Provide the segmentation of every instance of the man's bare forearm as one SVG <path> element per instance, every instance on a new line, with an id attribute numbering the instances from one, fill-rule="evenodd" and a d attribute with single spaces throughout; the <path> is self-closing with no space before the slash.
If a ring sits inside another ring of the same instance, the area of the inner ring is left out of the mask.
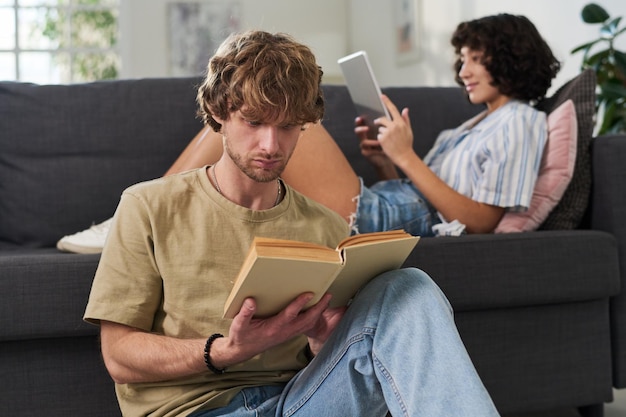
<path id="1" fill-rule="evenodd" d="M 114 382 L 121 383 L 152 382 L 173 379 L 196 374 L 206 371 L 203 354 L 205 339 L 178 339 L 149 333 L 120 324 L 102 321 L 101 327 L 102 351 L 106 366 Z"/>

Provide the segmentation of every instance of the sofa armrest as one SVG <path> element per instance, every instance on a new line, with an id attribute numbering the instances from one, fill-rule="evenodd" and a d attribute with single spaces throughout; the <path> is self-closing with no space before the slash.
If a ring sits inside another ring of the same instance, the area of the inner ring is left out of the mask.
<path id="1" fill-rule="evenodd" d="M 626 134 L 619 135 L 608 135 L 595 138 L 592 145 L 593 171 L 593 183 L 591 207 L 591 228 L 608 232 L 614 236 L 618 243 L 619 264 L 622 288 L 626 288 L 626 191 L 626 138 Z M 620 295 L 612 299 L 611 304 L 612 347 L 613 351 L 614 385 L 619 388 L 626 388 L 626 294 L 623 290 Z"/>
<path id="2" fill-rule="evenodd" d="M 626 197 L 626 152 L 626 134 L 602 136 L 595 138 L 592 145 L 593 167 L 593 176 L 592 209 L 591 216 L 592 228 L 606 231 L 616 236 L 619 242 L 626 245 Z M 626 275 L 626 265 L 622 265 L 622 276 Z M 622 254 L 626 254 L 626 247 L 621 247 Z"/>

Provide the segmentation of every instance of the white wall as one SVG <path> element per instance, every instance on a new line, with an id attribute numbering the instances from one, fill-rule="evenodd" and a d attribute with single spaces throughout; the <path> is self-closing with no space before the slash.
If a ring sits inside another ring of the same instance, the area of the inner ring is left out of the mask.
<path id="1" fill-rule="evenodd" d="M 312 48 L 316 54 L 319 62 L 328 74 L 326 78 L 330 81 L 340 76 L 340 71 L 336 63 L 337 57 L 346 54 L 348 29 L 348 0 L 283 1 L 279 0 L 239 0 L 243 16 L 240 17 L 242 29 L 261 29 L 273 32 L 287 32 Z M 120 19 L 121 33 L 122 76 L 126 78 L 169 76 L 168 59 L 169 54 L 167 20 L 167 6 L 172 0 L 121 0 L 121 15 Z M 205 0 L 209 1 L 229 1 L 227 0 Z"/>
<path id="2" fill-rule="evenodd" d="M 525 15 L 533 22 L 551 47 L 556 56 L 563 64 L 562 70 L 553 84 L 554 89 L 578 73 L 581 61 L 581 54 L 571 56 L 570 51 L 575 47 L 598 37 L 598 27 L 583 23 L 580 17 L 580 10 L 592 0 L 420 0 L 421 48 L 421 59 L 417 62 L 402 66 L 395 63 L 395 54 L 393 48 L 392 13 L 382 0 L 350 0 L 350 13 L 352 17 L 351 37 L 353 49 L 367 49 L 371 58 L 374 69 L 381 85 L 454 85 L 453 75 L 451 67 L 453 59 L 449 38 L 459 22 L 502 12 Z M 607 10 L 611 16 L 626 16 L 626 0 L 600 0 L 596 1 Z M 617 46 L 626 50 L 626 34 Z"/>
<path id="3" fill-rule="evenodd" d="M 571 56 L 569 52 L 575 47 L 597 37 L 598 27 L 585 24 L 580 20 L 580 11 L 589 0 L 418 0 L 418 12 L 421 29 L 420 57 L 418 61 L 402 64 L 396 62 L 393 38 L 393 15 L 390 0 L 240 0 L 242 7 L 242 25 L 244 29 L 258 29 L 287 32 L 311 46 L 325 70 L 325 82 L 341 82 L 342 78 L 335 60 L 343 55 L 359 49 L 367 50 L 380 83 L 384 86 L 399 85 L 454 85 L 451 67 L 453 57 L 449 39 L 458 22 L 501 12 L 526 15 L 537 27 L 564 65 L 554 84 L 554 89 L 579 72 L 581 55 Z M 124 78 L 168 76 L 167 4 L 173 0 L 121 0 L 121 42 Z M 613 16 L 626 16 L 626 0 L 597 0 Z M 626 34 L 617 46 L 626 50 Z"/>

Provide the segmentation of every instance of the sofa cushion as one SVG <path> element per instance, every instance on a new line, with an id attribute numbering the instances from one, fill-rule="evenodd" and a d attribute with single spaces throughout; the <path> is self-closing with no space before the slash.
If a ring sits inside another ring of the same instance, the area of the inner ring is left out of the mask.
<path id="1" fill-rule="evenodd" d="M 545 147 L 538 176 L 529 209 L 523 212 L 506 212 L 495 231 L 496 233 L 515 232 L 522 232 L 536 230 L 547 217 L 560 200 L 571 180 L 573 174 L 576 156 L 577 144 L 577 133 L 576 114 L 572 100 L 568 100 L 548 115 L 548 140 Z"/>
<path id="2" fill-rule="evenodd" d="M 181 78 L 164 81 L 156 79 L 124 80 L 73 85 L 40 85 L 6 82 L 0 82 L 0 200 L 0 240 L 30 247 L 51 247 L 64 235 L 73 233 L 110 217 L 113 213 L 123 189 L 134 183 L 161 176 L 202 126 L 196 115 L 196 78 Z"/>
<path id="3" fill-rule="evenodd" d="M 18 250 L 0 251 L 0 293 L 3 297 L 0 306 L 0 341 L 93 335 L 97 334 L 97 327 L 82 322 L 82 317 L 100 256 L 62 253 L 53 248 L 35 249 L 23 248 Z"/>
<path id="4" fill-rule="evenodd" d="M 422 238 L 405 262 L 405 266 L 416 266 L 428 273 L 441 288 L 457 313 L 469 311 L 485 311 L 491 309 L 508 309 L 542 305 L 552 305 L 589 300 L 605 299 L 620 293 L 620 276 L 617 254 L 617 240 L 608 233 L 591 230 L 546 231 L 526 233 L 469 234 L 458 237 L 432 237 Z"/>
<path id="5" fill-rule="evenodd" d="M 538 108 L 549 114 L 560 105 L 570 98 L 574 103 L 576 114 L 578 131 L 576 163 L 572 179 L 559 203 L 540 227 L 543 230 L 572 229 L 579 227 L 583 221 L 587 208 L 591 191 L 591 151 L 590 147 L 593 133 L 594 122 L 596 77 L 593 70 L 589 69 L 584 71 L 561 87 L 550 97 L 539 104 Z"/>

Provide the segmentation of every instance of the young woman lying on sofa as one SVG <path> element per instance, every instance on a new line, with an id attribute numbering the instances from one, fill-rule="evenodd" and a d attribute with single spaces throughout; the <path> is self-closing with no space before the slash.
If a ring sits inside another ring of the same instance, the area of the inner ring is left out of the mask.
<path id="1" fill-rule="evenodd" d="M 460 23 L 450 39 L 457 56 L 455 66 L 457 83 L 463 87 L 472 103 L 486 105 L 486 110 L 458 127 L 441 132 L 433 147 L 423 160 L 415 153 L 408 109 L 399 110 L 385 95 L 383 99 L 393 119 L 383 117 L 377 120 L 379 130 L 376 136 L 357 117 L 355 129 L 363 156 L 374 166 L 381 180 L 369 188 L 363 185 L 336 143 L 321 124 L 312 124 L 303 129 L 299 143 L 282 178 L 296 190 L 338 212 L 351 224 L 354 234 L 402 228 L 413 235 L 430 236 L 445 232 L 446 227 L 471 233 L 488 233 L 493 231 L 506 211 L 523 211 L 529 207 L 548 131 L 545 114 L 533 108 L 530 103 L 542 100 L 560 68 L 560 64 L 533 24 L 523 16 L 500 14 Z M 165 175 L 169 175 L 210 164 L 218 160 L 223 150 L 222 133 L 213 131 L 207 124 L 189 144 Z M 61 250 L 80 253 L 98 253 L 103 248 L 111 219 L 84 231 L 62 238 L 56 246 Z M 226 197 L 234 185 L 220 180 L 220 165 L 208 167 L 207 173 L 214 186 Z M 266 155 L 249 155 L 260 165 L 270 165 L 280 158 L 272 141 L 268 140 Z M 270 139 L 274 133 L 263 121 L 249 120 L 250 124 L 266 130 Z M 398 168 L 405 174 L 406 178 L 400 179 Z"/>

